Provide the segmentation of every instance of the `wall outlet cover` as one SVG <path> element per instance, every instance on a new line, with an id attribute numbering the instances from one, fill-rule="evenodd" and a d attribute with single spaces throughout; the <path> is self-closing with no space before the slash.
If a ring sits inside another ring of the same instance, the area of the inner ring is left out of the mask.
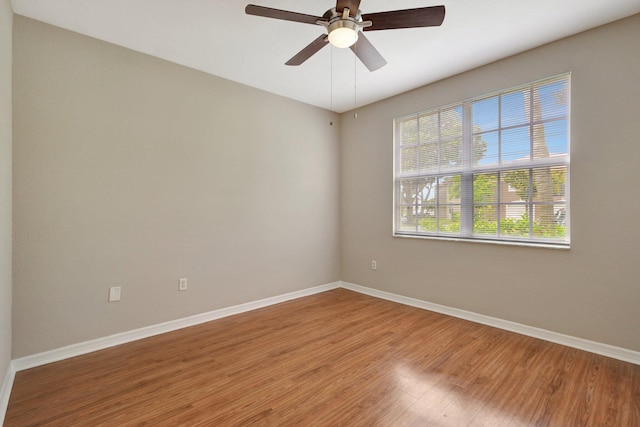
<path id="1" fill-rule="evenodd" d="M 115 302 L 120 300 L 121 298 L 121 289 L 120 285 L 115 287 L 110 287 L 109 290 L 109 297 L 108 301 L 111 302 Z"/>

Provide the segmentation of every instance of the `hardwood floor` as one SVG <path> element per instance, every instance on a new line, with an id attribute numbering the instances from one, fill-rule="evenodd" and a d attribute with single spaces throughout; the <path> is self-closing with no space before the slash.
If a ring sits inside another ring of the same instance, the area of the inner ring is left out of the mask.
<path id="1" fill-rule="evenodd" d="M 4 426 L 179 426 L 275 425 L 280 426 L 500 426 L 504 425 L 569 426 L 640 426 L 640 366 L 634 365 L 509 332 L 338 289 L 16 373 Z"/>

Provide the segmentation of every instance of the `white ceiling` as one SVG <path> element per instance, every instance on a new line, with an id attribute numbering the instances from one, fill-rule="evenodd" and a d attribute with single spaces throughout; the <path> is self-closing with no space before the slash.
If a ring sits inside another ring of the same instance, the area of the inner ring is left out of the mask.
<path id="1" fill-rule="evenodd" d="M 286 61 L 325 30 L 318 26 L 245 15 L 244 8 L 248 3 L 319 16 L 335 5 L 335 0 L 234 0 L 12 0 L 15 13 L 283 96 L 338 112 L 346 111 L 441 79 L 564 37 L 640 12 L 640 0 L 362 0 L 360 9 L 365 13 L 445 4 L 446 16 L 442 27 L 392 30 L 368 32 L 367 36 L 388 62 L 387 66 L 371 73 L 358 61 L 350 50 L 326 47 L 299 67 L 284 66 Z"/>

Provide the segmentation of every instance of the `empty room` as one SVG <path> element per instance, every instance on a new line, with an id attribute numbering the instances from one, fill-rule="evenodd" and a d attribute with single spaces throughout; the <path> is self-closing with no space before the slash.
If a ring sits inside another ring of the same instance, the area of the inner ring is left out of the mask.
<path id="1" fill-rule="evenodd" d="M 640 119 L 640 4 L 639 0 L 514 2 L 510 1 L 336 0 L 323 1 L 257 0 L 253 3 L 209 1 L 0 0 L 0 424 L 6 426 L 640 426 L 640 283 L 634 270 L 640 260 Z"/>

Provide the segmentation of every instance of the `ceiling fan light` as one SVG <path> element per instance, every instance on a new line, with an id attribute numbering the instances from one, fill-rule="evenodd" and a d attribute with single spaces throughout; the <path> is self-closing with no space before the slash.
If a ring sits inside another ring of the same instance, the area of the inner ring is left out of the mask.
<path id="1" fill-rule="evenodd" d="M 334 46 L 340 48 L 346 48 L 355 44 L 358 38 L 357 24 L 349 20 L 341 20 L 330 24 L 328 38 L 330 43 Z"/>

